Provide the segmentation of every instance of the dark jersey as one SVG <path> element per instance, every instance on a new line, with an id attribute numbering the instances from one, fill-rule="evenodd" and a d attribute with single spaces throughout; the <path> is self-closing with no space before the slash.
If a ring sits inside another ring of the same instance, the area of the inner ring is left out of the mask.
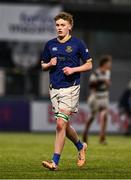
<path id="1" fill-rule="evenodd" d="M 57 39 L 57 38 L 51 40 L 47 42 L 43 51 L 42 56 L 44 63 L 48 63 L 52 57 L 57 57 L 57 65 L 51 68 L 49 73 L 50 75 L 50 83 L 52 86 L 52 87 L 57 89 L 62 88 L 70 87 L 71 86 L 80 84 L 80 73 L 75 73 L 71 75 L 68 76 L 64 74 L 62 69 L 67 66 L 68 67 L 76 67 L 80 66 L 80 58 L 85 64 L 90 58 L 90 56 L 87 48 L 85 44 L 80 40 L 74 37 L 72 37 L 63 43 L 60 43 Z"/>

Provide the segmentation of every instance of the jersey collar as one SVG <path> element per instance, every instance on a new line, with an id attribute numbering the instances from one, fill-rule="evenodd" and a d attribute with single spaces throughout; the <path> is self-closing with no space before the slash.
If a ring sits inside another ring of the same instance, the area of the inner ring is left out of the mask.
<path id="1" fill-rule="evenodd" d="M 60 43 L 64 43 L 70 39 L 71 37 L 71 35 L 69 35 L 65 37 L 61 40 L 58 38 L 57 39 Z"/>

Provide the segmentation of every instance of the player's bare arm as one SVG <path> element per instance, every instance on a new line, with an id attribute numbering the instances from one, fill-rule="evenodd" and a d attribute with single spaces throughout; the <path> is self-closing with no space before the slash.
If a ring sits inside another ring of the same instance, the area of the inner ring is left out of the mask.
<path id="1" fill-rule="evenodd" d="M 58 58 L 55 57 L 51 58 L 51 59 L 49 63 L 43 63 L 45 62 L 41 61 L 42 70 L 45 70 L 46 71 L 50 69 L 51 67 L 56 66 L 57 62 L 57 59 Z"/>
<path id="2" fill-rule="evenodd" d="M 86 63 L 78 67 L 72 67 L 74 68 L 68 67 L 63 68 L 63 70 L 64 74 L 69 75 L 70 75 L 77 72 L 84 72 L 92 69 L 92 59 L 89 59 Z"/>

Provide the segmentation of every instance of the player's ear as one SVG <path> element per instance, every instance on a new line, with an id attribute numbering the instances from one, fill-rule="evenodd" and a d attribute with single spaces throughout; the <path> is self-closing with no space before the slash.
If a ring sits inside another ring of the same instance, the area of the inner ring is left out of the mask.
<path id="1" fill-rule="evenodd" d="M 73 25 L 69 24 L 68 25 L 69 30 L 72 30 L 72 26 Z"/>

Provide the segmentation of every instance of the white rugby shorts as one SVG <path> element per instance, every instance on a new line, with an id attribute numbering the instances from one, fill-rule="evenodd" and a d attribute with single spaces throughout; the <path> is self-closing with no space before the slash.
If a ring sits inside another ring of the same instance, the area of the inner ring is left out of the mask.
<path id="1" fill-rule="evenodd" d="M 80 89 L 80 85 L 74 85 L 76 86 L 67 87 L 69 88 L 64 88 L 56 89 L 52 88 L 49 90 L 50 94 L 50 98 L 52 103 L 53 109 L 54 112 L 56 113 L 60 112 L 61 109 L 73 113 L 78 111 L 79 99 Z"/>
<path id="2" fill-rule="evenodd" d="M 104 96 L 98 96 L 97 94 L 93 93 L 91 94 L 90 95 L 87 101 L 87 104 L 88 102 L 90 112 L 94 113 L 94 114 L 98 112 L 101 108 L 108 109 L 109 105 L 109 96 L 108 95 Z"/>

